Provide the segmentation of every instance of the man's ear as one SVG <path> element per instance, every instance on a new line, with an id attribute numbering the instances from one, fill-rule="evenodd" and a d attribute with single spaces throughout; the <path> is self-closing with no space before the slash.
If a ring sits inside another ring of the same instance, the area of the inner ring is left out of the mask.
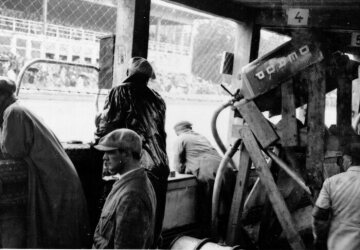
<path id="1" fill-rule="evenodd" d="M 129 150 L 126 150 L 122 151 L 124 154 L 126 158 L 127 158 L 132 156 L 132 152 Z"/>

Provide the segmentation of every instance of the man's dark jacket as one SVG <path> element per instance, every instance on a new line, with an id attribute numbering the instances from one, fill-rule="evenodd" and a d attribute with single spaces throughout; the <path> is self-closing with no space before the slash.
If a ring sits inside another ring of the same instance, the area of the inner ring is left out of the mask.
<path id="1" fill-rule="evenodd" d="M 110 92 L 106 99 L 104 109 L 101 115 L 99 123 L 95 135 L 99 138 L 116 129 L 121 128 L 126 128 L 131 129 L 138 133 L 142 139 L 143 147 L 145 150 L 142 155 L 141 164 L 157 177 L 166 180 L 169 173 L 168 160 L 166 152 L 165 114 L 166 110 L 165 102 L 157 92 L 147 87 L 146 83 L 141 78 L 137 81 L 131 82 L 114 87 Z"/>

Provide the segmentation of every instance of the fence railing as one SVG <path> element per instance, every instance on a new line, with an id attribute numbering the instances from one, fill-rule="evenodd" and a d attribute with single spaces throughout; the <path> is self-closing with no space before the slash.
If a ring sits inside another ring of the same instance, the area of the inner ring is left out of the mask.
<path id="1" fill-rule="evenodd" d="M 48 36 L 68 39 L 79 40 L 98 41 L 100 37 L 107 35 L 106 33 L 97 32 L 88 30 L 51 24 L 46 24 L 46 35 Z M 44 28 L 44 23 L 40 22 L 23 19 L 14 18 L 0 15 L 0 30 L 12 31 L 17 32 L 36 35 L 42 35 Z"/>
<path id="2" fill-rule="evenodd" d="M 186 46 L 168 43 L 158 42 L 150 40 L 149 41 L 149 50 L 161 52 L 177 54 L 186 55 L 190 55 L 190 46 Z"/>

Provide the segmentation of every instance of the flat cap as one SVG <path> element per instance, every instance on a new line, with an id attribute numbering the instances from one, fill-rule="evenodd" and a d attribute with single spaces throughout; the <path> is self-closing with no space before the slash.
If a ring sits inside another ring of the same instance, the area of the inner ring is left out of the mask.
<path id="1" fill-rule="evenodd" d="M 188 121 L 181 121 L 177 123 L 174 126 L 174 130 L 177 131 L 183 130 L 186 129 L 192 129 L 192 123 L 191 123 Z"/>
<path id="2" fill-rule="evenodd" d="M 0 94 L 6 92 L 4 93 L 8 93 L 12 94 L 15 93 L 16 89 L 16 85 L 14 81 L 13 81 L 9 78 L 8 77 L 0 76 Z"/>
<path id="3" fill-rule="evenodd" d="M 153 69 L 151 65 L 145 58 L 141 57 L 134 57 L 130 59 L 129 64 L 127 70 L 127 78 L 123 81 L 124 83 L 133 81 L 139 77 L 142 77 L 147 79 L 151 78 L 152 79 L 156 79 L 155 74 Z"/>
<path id="4" fill-rule="evenodd" d="M 140 136 L 135 132 L 132 130 L 124 128 L 120 129 L 117 129 L 111 132 L 100 139 L 98 145 L 94 146 L 97 150 L 102 151 L 110 151 L 118 149 L 127 149 L 135 153 L 136 153 L 140 154 L 142 149 L 142 144 Z"/>

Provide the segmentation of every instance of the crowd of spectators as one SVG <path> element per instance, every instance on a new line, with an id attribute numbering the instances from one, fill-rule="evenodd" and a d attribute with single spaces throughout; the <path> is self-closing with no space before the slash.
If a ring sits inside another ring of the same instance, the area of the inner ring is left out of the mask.
<path id="1" fill-rule="evenodd" d="M 38 63 L 29 68 L 24 75 L 22 81 L 22 87 L 26 88 L 47 89 L 70 89 L 90 91 L 97 89 L 98 74 L 93 70 L 80 68 L 73 66 L 53 65 L 49 65 L 42 63 Z M 220 84 L 202 79 L 191 74 L 162 72 L 157 72 L 156 79 L 150 82 L 150 87 L 161 93 L 167 93 L 171 95 L 183 94 L 194 95 L 220 95 L 225 93 L 221 88 Z M 9 52 L 0 54 L 0 58 L 7 59 L 10 61 L 11 69 L 18 75 L 20 70 L 24 63 L 24 59 Z M 5 60 L 0 61 L 0 75 L 5 75 L 9 69 L 5 67 Z"/>
<path id="2" fill-rule="evenodd" d="M 158 72 L 155 80 L 151 82 L 149 86 L 153 88 L 159 92 L 173 94 L 197 94 L 214 95 L 218 95 L 225 94 L 221 87 L 219 83 L 215 83 L 211 81 L 207 81 L 203 79 L 192 74 L 187 74 L 179 73 L 181 74 L 172 73 Z"/>

